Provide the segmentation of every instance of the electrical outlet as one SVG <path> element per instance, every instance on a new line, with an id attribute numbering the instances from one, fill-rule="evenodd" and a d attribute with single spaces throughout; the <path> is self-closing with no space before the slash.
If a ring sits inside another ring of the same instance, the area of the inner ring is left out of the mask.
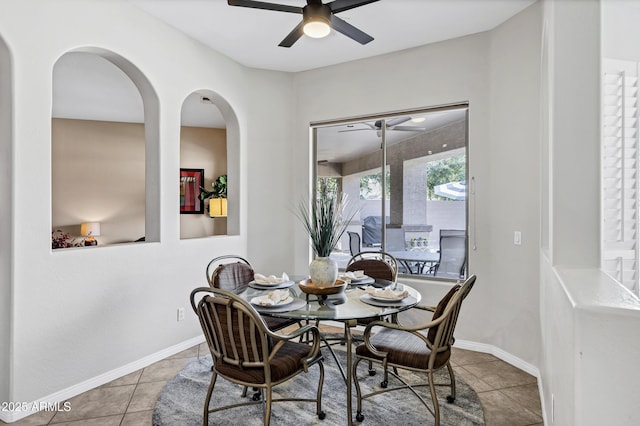
<path id="1" fill-rule="evenodd" d="M 184 320 L 185 315 L 185 311 L 183 307 L 179 307 L 177 310 L 177 321 L 179 322 L 183 320 Z"/>

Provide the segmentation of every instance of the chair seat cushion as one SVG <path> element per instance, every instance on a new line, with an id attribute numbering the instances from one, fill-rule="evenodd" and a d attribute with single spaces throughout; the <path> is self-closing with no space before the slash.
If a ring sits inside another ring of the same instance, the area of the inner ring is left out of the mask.
<path id="1" fill-rule="evenodd" d="M 388 352 L 388 362 L 400 366 L 421 369 L 428 369 L 428 364 L 431 351 L 423 340 L 409 332 L 384 328 L 371 337 L 371 343 L 380 351 Z M 435 370 L 447 364 L 451 351 L 449 347 L 448 349 L 437 354 L 434 366 Z M 382 358 L 374 355 L 368 350 L 364 343 L 356 347 L 356 354 L 360 356 L 382 360 Z"/>
<path id="2" fill-rule="evenodd" d="M 302 360 L 308 356 L 311 350 L 311 346 L 301 343 L 288 341 L 278 351 L 270 364 L 271 368 L 271 382 L 278 382 L 294 375 L 302 370 Z M 265 371 L 263 367 L 257 367 L 243 368 L 225 363 L 221 361 L 216 361 L 215 368 L 220 375 L 233 381 L 234 379 L 248 383 L 262 384 L 265 383 Z M 322 358 L 319 351 L 317 359 Z"/>

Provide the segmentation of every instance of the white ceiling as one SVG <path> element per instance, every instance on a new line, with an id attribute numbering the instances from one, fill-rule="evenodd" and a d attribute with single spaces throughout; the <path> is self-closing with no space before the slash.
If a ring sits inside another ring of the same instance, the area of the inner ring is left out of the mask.
<path id="1" fill-rule="evenodd" d="M 302 20 L 300 14 L 230 6 L 223 0 L 128 0 L 133 4 L 197 40 L 249 67 L 296 72 L 378 55 L 489 30 L 495 27 L 535 2 L 535 0 L 382 0 L 343 12 L 336 15 L 372 36 L 374 40 L 366 45 L 362 45 L 333 30 L 325 39 L 314 39 L 304 36 L 290 48 L 278 47 L 279 42 Z M 269 2 L 303 7 L 306 0 L 269 0 Z"/>
<path id="2" fill-rule="evenodd" d="M 249 67 L 286 71 L 301 71 L 382 54 L 492 29 L 536 1 L 534 0 L 383 0 L 343 12 L 338 16 L 374 37 L 372 42 L 362 45 L 334 31 L 324 39 L 311 39 L 304 36 L 290 48 L 279 47 L 278 43 L 297 25 L 301 18 L 299 14 L 230 6 L 223 0 L 128 0 L 133 4 L 199 41 Z M 54 71 L 53 117 L 109 121 L 144 122 L 144 117 L 141 96 L 131 81 L 117 66 L 98 56 L 86 53 L 68 53 L 57 62 Z M 182 114 L 183 125 L 224 128 L 225 124 L 217 106 L 200 102 L 204 93 L 189 96 L 185 102 Z M 270 2 L 304 7 L 305 0 L 274 0 Z M 340 133 L 340 136 L 355 138 L 374 131 Z"/>

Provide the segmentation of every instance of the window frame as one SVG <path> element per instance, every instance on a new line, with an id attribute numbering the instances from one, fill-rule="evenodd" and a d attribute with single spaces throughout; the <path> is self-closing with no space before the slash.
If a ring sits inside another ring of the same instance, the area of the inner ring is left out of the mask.
<path id="1" fill-rule="evenodd" d="M 464 110 L 464 137 L 465 175 L 468 182 L 464 210 L 464 218 L 466 238 L 465 247 L 466 258 L 465 265 L 465 277 L 470 276 L 470 237 L 472 233 L 470 227 L 470 198 L 475 195 L 472 191 L 473 178 L 470 178 L 469 137 L 469 102 L 463 102 L 441 106 L 402 110 L 398 111 L 323 121 L 314 122 L 310 123 L 311 147 L 312 147 L 311 184 L 312 193 L 316 194 L 317 190 L 318 172 L 318 147 L 319 141 L 318 128 L 342 125 L 351 125 L 365 121 L 390 120 L 404 116 L 458 110 Z M 387 161 L 387 153 L 386 122 L 383 122 L 378 131 L 381 135 L 381 161 L 377 170 L 381 175 L 381 183 L 382 191 L 380 216 L 384 218 L 388 215 L 385 201 L 387 193 L 386 173 L 382 172 L 390 167 Z M 456 279 L 417 274 L 408 274 L 400 273 L 405 277 L 409 277 L 417 279 L 423 279 L 445 281 L 456 281 Z M 382 238 L 381 247 L 387 247 L 387 227 L 386 220 L 382 220 Z M 451 149 L 444 149 L 440 152 L 448 151 Z"/>

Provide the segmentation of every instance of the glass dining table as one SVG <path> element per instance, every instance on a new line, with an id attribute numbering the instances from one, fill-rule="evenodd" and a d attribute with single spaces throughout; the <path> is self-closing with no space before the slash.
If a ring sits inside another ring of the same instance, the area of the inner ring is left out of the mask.
<path id="1" fill-rule="evenodd" d="M 345 287 L 344 291 L 330 295 L 319 295 L 304 293 L 298 283 L 303 279 L 299 278 L 290 283 L 284 284 L 281 288 L 289 291 L 293 300 L 285 305 L 270 307 L 253 304 L 257 311 L 264 315 L 283 318 L 293 319 L 306 322 L 327 321 L 340 322 L 344 324 L 344 338 L 346 346 L 346 374 L 338 362 L 338 366 L 346 382 L 347 394 L 347 413 L 348 425 L 352 425 L 352 338 L 351 329 L 357 325 L 358 320 L 374 318 L 384 316 L 390 316 L 411 308 L 420 302 L 421 296 L 419 292 L 408 285 L 379 279 L 371 280 L 366 284 L 360 285 L 350 284 Z M 384 288 L 395 285 L 396 290 L 407 290 L 408 296 L 398 301 L 383 301 L 377 298 L 372 298 L 364 289 L 369 285 L 378 288 Z M 269 293 L 273 289 L 251 284 L 238 294 L 249 302 Z"/>

